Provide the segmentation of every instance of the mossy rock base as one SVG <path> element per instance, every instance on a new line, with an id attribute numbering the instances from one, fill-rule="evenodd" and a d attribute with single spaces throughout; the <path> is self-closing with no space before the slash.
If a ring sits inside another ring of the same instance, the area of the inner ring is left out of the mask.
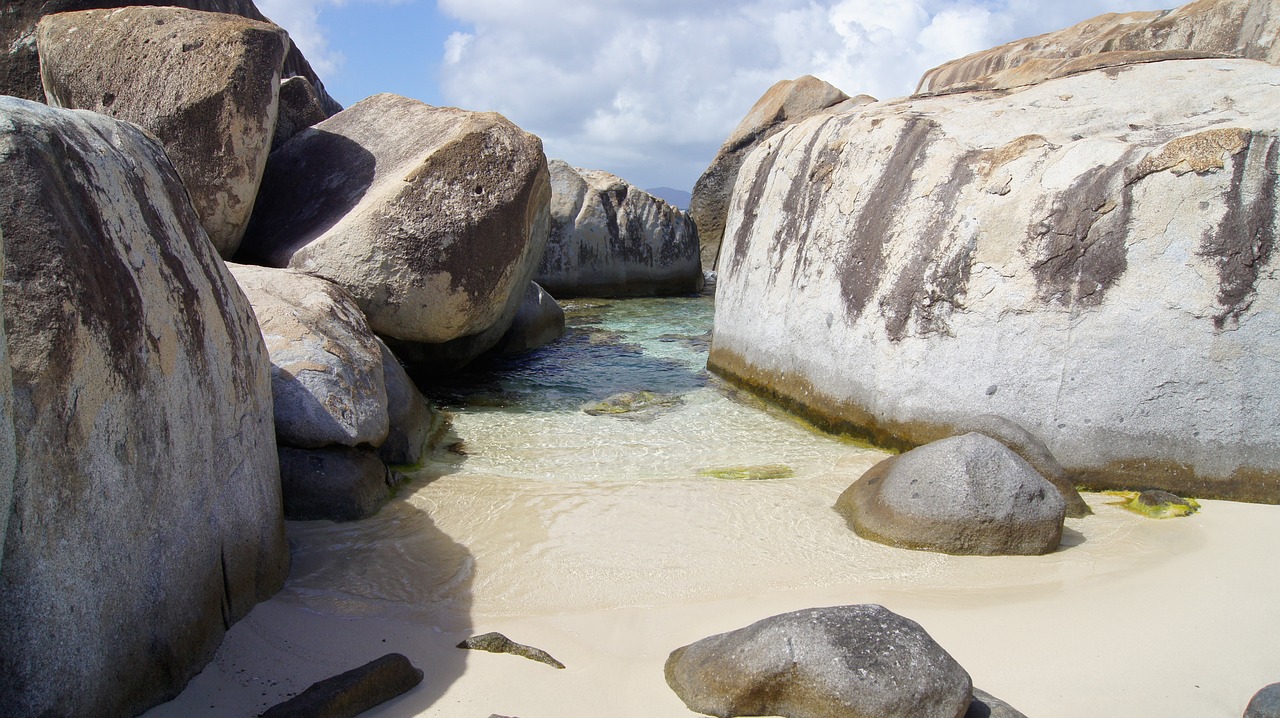
<path id="1" fill-rule="evenodd" d="M 772 464 L 768 465 L 742 466 L 709 468 L 699 471 L 699 476 L 728 480 L 750 481 L 791 478 L 795 475 L 795 471 L 790 467 L 782 464 Z"/>
<path id="2" fill-rule="evenodd" d="M 1161 519 L 1183 517 L 1194 513 L 1201 507 L 1195 499 L 1180 497 L 1172 493 L 1160 490 L 1149 490 L 1144 492 L 1126 491 L 1107 491 L 1108 495 L 1120 497 L 1123 501 L 1110 502 L 1135 513 L 1151 518 Z"/>

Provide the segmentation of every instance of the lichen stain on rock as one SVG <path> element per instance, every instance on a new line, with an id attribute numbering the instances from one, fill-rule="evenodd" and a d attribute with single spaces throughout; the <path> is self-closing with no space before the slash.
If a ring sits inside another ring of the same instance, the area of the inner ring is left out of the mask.
<path id="1" fill-rule="evenodd" d="M 884 274 L 885 250 L 892 238 L 894 228 L 900 225 L 898 214 L 907 204 L 915 185 L 913 177 L 918 166 L 924 162 L 931 138 L 939 126 L 934 120 L 920 117 L 908 117 L 887 162 L 876 183 L 867 193 L 867 199 L 858 214 L 853 234 L 846 242 L 849 249 L 839 268 L 843 300 L 850 324 L 860 317 L 879 288 L 879 283 Z"/>
<path id="2" fill-rule="evenodd" d="M 1050 208 L 1045 218 L 1030 224 L 1023 250 L 1029 259 L 1041 301 L 1071 307 L 1100 305 L 1107 291 L 1124 273 L 1128 267 L 1126 240 L 1133 208 L 1132 183 L 1124 181 L 1125 170 L 1136 150 L 1131 149 L 1109 165 L 1098 166 L 1084 173 L 1067 189 L 1049 197 Z"/>
<path id="3" fill-rule="evenodd" d="M 1272 258 L 1276 237 L 1277 169 L 1280 146 L 1274 137 L 1252 136 L 1242 159 L 1236 152 L 1231 182 L 1224 201 L 1227 211 L 1217 228 L 1202 239 L 1198 254 L 1212 260 L 1216 266 L 1219 278 L 1218 302 L 1224 309 L 1213 317 L 1215 330 L 1233 328 L 1252 305 L 1258 279 Z"/>
<path id="4" fill-rule="evenodd" d="M 1225 157 L 1233 156 L 1248 147 L 1252 134 L 1249 130 L 1238 128 L 1217 128 L 1170 140 L 1159 152 L 1148 155 L 1139 162 L 1129 182 L 1135 181 L 1160 171 L 1170 170 L 1179 175 L 1191 172 L 1201 174 L 1225 168 Z"/>

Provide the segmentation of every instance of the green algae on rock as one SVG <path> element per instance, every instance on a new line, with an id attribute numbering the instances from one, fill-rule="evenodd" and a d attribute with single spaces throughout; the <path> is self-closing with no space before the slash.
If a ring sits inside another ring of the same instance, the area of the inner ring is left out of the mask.
<path id="1" fill-rule="evenodd" d="M 1110 503 L 1147 517 L 1159 519 L 1183 517 L 1195 513 L 1201 507 L 1195 499 L 1180 497 L 1172 493 L 1160 490 L 1138 491 L 1107 491 L 1108 495 L 1120 497 L 1125 500 Z"/>
<path id="2" fill-rule="evenodd" d="M 646 390 L 625 392 L 610 396 L 601 401 L 583 408 L 584 412 L 593 416 L 649 413 L 664 409 L 674 408 L 684 403 L 684 399 L 680 395 L 670 394 L 663 394 Z"/>
<path id="3" fill-rule="evenodd" d="M 768 465 L 737 466 L 710 468 L 699 471 L 699 476 L 728 480 L 764 480 L 790 478 L 794 476 L 795 472 L 791 467 L 781 464 L 770 464 Z"/>

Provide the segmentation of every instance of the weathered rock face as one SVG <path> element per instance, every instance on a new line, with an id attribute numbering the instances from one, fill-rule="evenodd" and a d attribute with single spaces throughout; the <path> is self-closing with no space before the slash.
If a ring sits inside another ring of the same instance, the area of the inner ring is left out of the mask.
<path id="1" fill-rule="evenodd" d="M 546 345 L 562 336 L 565 328 L 565 314 L 557 301 L 535 282 L 530 283 L 510 328 L 495 348 L 498 353 L 515 354 L 530 351 Z"/>
<path id="2" fill-rule="evenodd" d="M 951 435 L 958 423 L 981 413 L 1005 416 L 1041 438 L 1077 483 L 1108 487 L 1163 488 L 1186 495 L 1280 502 L 1280 389 L 1270 380 L 1280 334 L 1280 277 L 1273 271 L 1279 148 L 1275 107 L 1280 106 L 1280 68 L 1248 60 L 1189 60 L 1133 65 L 1057 79 L 1010 94 L 972 93 L 880 103 L 794 125 L 758 148 L 744 164 L 722 251 L 711 365 L 717 372 L 765 392 L 828 427 L 854 431 L 885 445 L 907 448 Z"/>
<path id="3" fill-rule="evenodd" d="M 0 702 L 8 716 L 71 715 L 133 715 L 174 695 L 212 656 L 227 628 L 282 585 L 288 566 L 273 427 L 268 357 L 250 307 L 205 236 L 182 185 L 160 145 L 136 126 L 89 112 L 71 112 L 12 98 L 0 98 L 0 228 L 5 240 L 4 315 L 13 375 L 17 471 L 0 587 Z"/>
<path id="4" fill-rule="evenodd" d="M 299 132 L 324 120 L 329 116 L 323 108 L 313 86 L 302 77 L 293 77 L 282 81 L 279 90 L 279 109 L 274 133 L 271 145 L 271 151 L 277 149 Z"/>
<path id="5" fill-rule="evenodd" d="M 1280 46 L 1274 42 L 1280 30 L 1280 12 L 1275 3 L 1249 0 L 1197 0 L 1175 10 L 1105 14 L 1063 30 L 1009 43 L 946 63 L 925 73 L 919 84 L 917 93 L 947 93 L 971 90 L 1012 88 L 1102 67 L 1193 57 L 1239 57 L 1280 64 Z"/>
<path id="6" fill-rule="evenodd" d="M 666 681 L 692 711 L 714 716 L 783 716 L 795 718 L 877 718 L 887 716 L 960 718 L 970 706 L 972 685 L 968 673 L 916 623 L 875 604 L 808 609 L 767 618 L 741 629 L 710 637 L 674 651 L 666 661 Z"/>
<path id="7" fill-rule="evenodd" d="M 300 448 L 318 448 L 333 444 L 353 447 L 362 444 L 378 446 L 387 438 L 389 421 L 381 342 L 375 337 L 357 306 L 345 291 L 331 282 L 294 271 L 232 264 L 229 269 L 253 307 L 270 355 L 276 431 L 280 444 Z"/>
<path id="8" fill-rule="evenodd" d="M 980 433 L 998 441 L 1022 458 L 1039 474 L 1055 486 L 1066 504 L 1066 516 L 1080 519 L 1093 513 L 1072 483 L 1066 471 L 1041 440 L 1016 423 L 1004 417 L 988 414 L 962 419 L 955 426 L 956 435 L 974 432 Z"/>
<path id="9" fill-rule="evenodd" d="M 375 452 L 367 449 L 333 446 L 317 449 L 301 449 L 279 446 L 279 456 L 284 514 L 286 518 L 297 520 L 323 520 L 343 521 L 356 520 L 373 516 L 390 497 L 387 468 Z"/>
<path id="10" fill-rule="evenodd" d="M 7 341 L 3 326 L 0 323 L 0 568 L 3 568 L 4 545 L 12 499 L 14 478 L 16 472 L 14 438 L 13 431 L 11 369 L 8 354 Z M 4 260 L 2 227 L 0 227 L 0 306 L 3 306 L 3 292 Z"/>
<path id="11" fill-rule="evenodd" d="M 704 270 L 714 270 L 722 239 L 731 196 L 740 167 L 747 154 L 764 140 L 788 126 L 848 101 L 849 97 L 837 88 L 815 77 L 806 75 L 794 80 L 781 81 L 772 86 L 756 103 L 722 145 L 712 163 L 695 184 L 689 206 L 689 214 L 695 221 L 701 244 L 701 264 Z M 860 96 L 853 104 L 874 101 L 869 96 Z"/>
<path id="12" fill-rule="evenodd" d="M 208 13 L 172 8 L 132 7 L 48 15 L 39 23 L 38 36 L 42 78 L 49 105 L 95 111 L 138 124 L 157 135 L 182 179 L 208 236 L 223 257 L 233 256 L 250 217 L 275 129 L 280 70 L 288 42 L 286 33 L 276 26 L 222 13 Z"/>
<path id="13" fill-rule="evenodd" d="M 7 54 L 0 53 L 0 93 L 35 101 L 44 101 L 45 96 L 41 81 L 36 42 L 36 28 L 42 17 L 53 13 L 132 6 L 175 6 L 193 10 L 231 14 L 263 22 L 270 22 L 257 8 L 251 0 L 45 0 L 7 3 L 0 15 L 0 48 L 8 48 Z M 283 77 L 303 76 L 313 87 L 327 115 L 337 114 L 343 108 L 330 96 L 304 56 L 290 41 L 283 69 Z"/>
<path id="14" fill-rule="evenodd" d="M 1054 551 L 1060 543 L 1066 504 L 1056 488 L 1009 448 L 984 434 L 971 433 L 937 441 L 885 460 L 870 469 L 840 496 L 835 507 L 861 537 L 894 546 L 963 555 L 1038 555 Z"/>
<path id="15" fill-rule="evenodd" d="M 380 458 L 389 465 L 413 465 L 419 463 L 433 436 L 444 429 L 445 419 L 429 405 L 390 348 L 379 340 L 386 389 L 389 429 L 387 437 L 378 450 Z"/>
<path id="16" fill-rule="evenodd" d="M 253 220 L 241 254 L 247 261 L 297 269 L 333 280 L 353 295 L 378 334 L 406 341 L 437 344 L 490 331 L 494 336 L 472 356 L 496 344 L 510 324 L 547 242 L 550 189 L 541 141 L 496 114 L 435 107 L 394 95 L 374 96 L 299 134 L 270 157 Z"/>
<path id="17" fill-rule="evenodd" d="M 555 296 L 647 296 L 691 293 L 700 289 L 702 280 L 697 229 L 689 215 L 603 170 L 578 170 L 559 159 L 550 163 L 552 194 L 550 239 L 534 279 Z"/>

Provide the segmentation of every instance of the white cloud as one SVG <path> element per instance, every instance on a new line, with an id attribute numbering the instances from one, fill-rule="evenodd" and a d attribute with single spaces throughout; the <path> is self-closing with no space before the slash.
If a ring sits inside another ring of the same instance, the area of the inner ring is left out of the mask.
<path id="1" fill-rule="evenodd" d="M 320 6 L 341 4 L 344 0 L 257 0 L 256 4 L 262 13 L 278 25 L 286 29 L 295 45 L 300 49 L 320 77 L 337 72 L 345 60 L 343 53 L 330 50 L 327 36 L 319 22 Z"/>
<path id="2" fill-rule="evenodd" d="M 497 110 L 544 139 L 548 154 L 580 165 L 608 169 L 643 186 L 663 184 L 689 188 L 728 133 L 765 89 L 777 81 L 813 73 L 851 94 L 867 93 L 883 98 L 910 94 L 923 71 L 947 60 L 1026 35 L 1053 30 L 1109 10 L 1149 8 L 1154 0 L 928 0 L 705 0 L 664 0 L 531 2 L 518 0 L 439 0 L 439 11 L 474 29 L 450 38 L 443 49 L 442 94 L 452 104 L 477 110 Z"/>

